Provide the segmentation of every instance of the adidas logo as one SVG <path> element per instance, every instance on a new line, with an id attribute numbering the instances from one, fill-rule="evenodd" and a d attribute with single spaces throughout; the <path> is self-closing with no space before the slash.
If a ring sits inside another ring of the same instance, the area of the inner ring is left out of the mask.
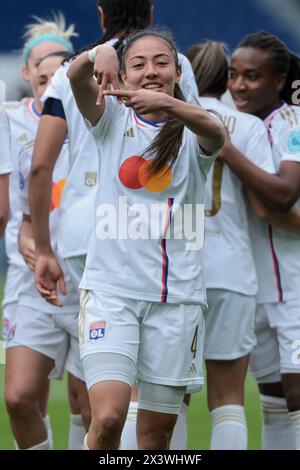
<path id="1" fill-rule="evenodd" d="M 130 129 L 126 131 L 124 135 L 125 137 L 134 138 L 134 131 L 132 127 Z"/>
<path id="2" fill-rule="evenodd" d="M 28 135 L 27 137 L 26 133 L 23 133 L 18 139 L 18 141 L 28 141 Z"/>

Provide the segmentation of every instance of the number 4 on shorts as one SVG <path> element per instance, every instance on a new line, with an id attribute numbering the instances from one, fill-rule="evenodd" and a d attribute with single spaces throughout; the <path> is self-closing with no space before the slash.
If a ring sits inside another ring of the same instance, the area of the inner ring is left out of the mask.
<path id="1" fill-rule="evenodd" d="M 195 329 L 194 336 L 193 334 L 193 339 L 191 345 L 191 351 L 193 354 L 193 359 L 195 359 L 197 350 L 198 333 L 198 324 Z"/>

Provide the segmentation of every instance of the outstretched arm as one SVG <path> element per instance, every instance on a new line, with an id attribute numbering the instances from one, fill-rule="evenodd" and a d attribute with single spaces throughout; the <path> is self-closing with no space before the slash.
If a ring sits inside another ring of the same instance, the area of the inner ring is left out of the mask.
<path id="1" fill-rule="evenodd" d="M 183 124 L 196 134 L 199 144 L 203 150 L 209 153 L 215 153 L 222 148 L 225 140 L 225 131 L 223 126 L 208 112 L 203 108 L 186 103 L 167 94 L 153 91 L 140 89 L 136 91 L 118 90 L 104 91 L 104 95 L 110 95 L 115 96 L 124 101 L 126 106 L 134 108 L 135 111 L 141 115 L 154 112 L 162 112 L 169 116 L 175 117 L 183 122 Z"/>

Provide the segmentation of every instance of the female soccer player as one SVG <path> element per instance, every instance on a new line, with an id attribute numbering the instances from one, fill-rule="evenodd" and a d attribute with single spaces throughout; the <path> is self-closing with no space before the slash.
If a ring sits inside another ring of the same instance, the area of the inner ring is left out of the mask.
<path id="1" fill-rule="evenodd" d="M 122 54 L 122 79 L 129 90 L 105 91 L 105 78 L 117 87 L 115 76 L 102 77 L 106 62 L 112 61 L 116 54 L 112 47 L 104 45 L 83 54 L 71 64 L 68 74 L 78 107 L 85 118 L 90 122 L 99 152 L 100 178 L 96 199 L 96 222 L 87 259 L 81 296 L 80 333 L 81 350 L 92 410 L 92 422 L 86 441 L 86 449 L 118 449 L 136 372 L 139 383 L 139 406 L 137 422 L 137 436 L 139 449 L 167 449 L 186 388 L 190 383 L 199 388 L 203 380 L 200 370 L 203 328 L 202 309 L 206 302 L 203 269 L 201 259 L 203 220 L 202 206 L 204 182 L 214 154 L 222 148 L 224 141 L 224 129 L 219 118 L 198 107 L 186 103 L 178 85 L 180 73 L 176 49 L 168 35 L 152 31 L 145 31 L 128 38 Z M 197 233 L 200 237 L 189 243 L 187 226 L 195 216 L 198 221 Z M 93 78 L 94 74 L 102 80 L 101 89 Z M 128 139 L 128 129 L 134 136 Z M 159 216 L 156 211 L 161 211 L 162 225 Z"/>
<path id="2" fill-rule="evenodd" d="M 209 174 L 206 189 L 206 208 L 204 260 L 205 261 L 208 309 L 205 313 L 205 323 L 206 329 L 204 355 L 206 361 L 208 402 L 212 423 L 211 450 L 221 449 L 242 450 L 247 449 L 247 428 L 244 410 L 244 382 L 248 366 L 250 352 L 255 344 L 254 319 L 256 302 L 257 282 L 248 225 L 247 206 L 244 190 L 240 181 L 220 158 L 214 164 L 213 169 Z M 251 161 L 266 171 L 274 172 L 271 150 L 266 129 L 262 122 L 256 117 L 234 110 L 220 102 L 220 98 L 227 91 L 228 61 L 224 47 L 221 43 L 209 41 L 194 45 L 187 54 L 192 63 L 198 87 L 201 105 L 207 109 L 214 109 L 221 115 L 233 145 Z"/>
<path id="3" fill-rule="evenodd" d="M 6 227 L 9 211 L 9 175 L 12 170 L 12 164 L 10 154 L 10 133 L 9 122 L 6 113 L 0 109 L 0 136 L 1 148 L 0 171 L 0 239 L 3 235 Z"/>
<path id="4" fill-rule="evenodd" d="M 256 318 L 257 345 L 251 355 L 251 370 L 258 383 L 260 392 L 263 418 L 263 449 L 300 449 L 300 370 L 297 346 L 300 335 L 300 278 L 299 259 L 300 247 L 299 236 L 275 228 L 252 217 L 250 226 L 252 234 L 254 255 L 258 278 L 258 288 Z M 228 86 L 238 109 L 258 116 L 265 123 L 271 144 L 275 169 L 278 177 L 267 180 L 247 165 L 234 148 L 228 147 L 224 153 L 224 159 L 253 193 L 252 202 L 256 207 L 256 211 L 264 221 L 280 223 L 284 229 L 283 217 L 276 216 L 274 209 L 288 210 L 292 205 L 299 209 L 300 179 L 300 147 L 299 143 L 300 131 L 300 108 L 292 105 L 297 93 L 295 86 L 300 73 L 300 60 L 276 37 L 263 31 L 248 36 L 242 41 L 234 52 L 231 60 Z M 297 226 L 291 220 L 291 228 L 297 231 Z"/>
<path id="5" fill-rule="evenodd" d="M 39 380 L 37 364 L 45 374 L 47 370 L 43 363 L 43 356 L 19 343 L 15 344 L 16 323 L 15 319 L 18 308 L 18 300 L 21 292 L 26 292 L 25 277 L 30 277 L 28 269 L 18 252 L 17 235 L 21 219 L 18 200 L 18 189 L 20 184 L 22 190 L 24 181 L 18 177 L 18 157 L 22 146 L 34 139 L 42 106 L 40 98 L 48 83 L 54 71 L 62 61 L 61 54 L 70 53 L 73 49 L 69 39 L 73 34 L 73 26 L 66 30 L 63 17 L 59 17 L 53 21 L 47 21 L 39 20 L 27 27 L 26 42 L 23 51 L 24 65 L 23 72 L 24 78 L 28 81 L 32 88 L 34 99 L 24 99 L 21 103 L 5 103 L 10 122 L 12 134 L 11 138 L 12 154 L 14 161 L 14 171 L 11 183 L 11 207 L 12 217 L 9 223 L 6 240 L 7 251 L 9 258 L 9 268 L 4 297 L 4 324 L 7 328 L 6 339 L 7 343 L 6 392 L 6 399 L 17 444 L 22 448 L 36 447 L 41 448 L 48 448 L 51 444 L 51 436 L 47 435 L 40 411 L 36 405 L 37 396 L 42 403 L 40 407 L 42 414 L 45 415 L 48 391 L 47 380 Z M 34 243 L 32 237 L 22 237 L 21 245 L 22 253 L 29 267 L 34 268 L 35 258 Z M 56 53 L 48 62 L 43 64 L 43 72 L 40 74 L 40 64 L 45 55 Z M 32 285 L 32 295 L 34 299 L 34 285 Z M 36 393 L 33 398 L 33 389 Z"/>
<path id="6" fill-rule="evenodd" d="M 97 151 L 93 138 L 87 130 L 73 96 L 66 73 L 70 64 L 66 63 L 55 75 L 45 94 L 45 105 L 37 136 L 33 161 L 31 184 L 31 208 L 38 255 L 37 266 L 37 279 L 49 273 L 53 276 L 54 282 L 62 274 L 53 256 L 49 243 L 48 218 L 48 210 L 50 198 L 51 176 L 53 165 L 67 135 L 69 139 L 71 165 L 68 180 L 61 203 L 58 227 L 59 231 L 58 242 L 59 253 L 65 260 L 74 283 L 78 288 L 84 269 L 86 256 L 93 227 L 93 210 L 98 178 L 98 162 Z M 99 0 L 98 7 L 101 25 L 104 33 L 100 40 L 88 48 L 107 42 L 120 50 L 124 39 L 133 31 L 143 29 L 152 22 L 152 0 Z M 136 434 L 135 430 L 137 406 L 134 395 L 122 437 L 123 448 L 136 449 Z M 189 98 L 198 94 L 192 69 L 188 60 L 181 55 L 182 76 L 180 82 L 184 94 Z M 184 405 L 175 431 L 180 427 L 180 442 L 171 442 L 176 447 L 185 448 L 184 437 L 186 433 Z M 108 73 L 113 66 L 118 72 L 119 64 L 108 64 Z M 131 139 L 131 129 L 128 133 Z"/>

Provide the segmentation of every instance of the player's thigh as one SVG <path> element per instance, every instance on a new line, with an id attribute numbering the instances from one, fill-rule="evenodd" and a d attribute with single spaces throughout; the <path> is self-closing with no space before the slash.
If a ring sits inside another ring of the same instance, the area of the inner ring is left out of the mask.
<path id="1" fill-rule="evenodd" d="M 266 310 L 266 304 L 259 304 L 256 309 L 255 320 L 255 331 L 257 343 L 251 352 L 250 359 L 250 371 L 251 373 L 258 383 L 276 382 L 280 381 L 280 366 L 279 343 L 276 328 L 271 327 Z"/>
<path id="2" fill-rule="evenodd" d="M 138 378 L 146 382 L 176 386 L 186 386 L 193 384 L 200 388 L 203 382 L 202 367 L 202 361 L 204 337 L 204 319 L 201 305 L 189 304 L 167 304 L 149 303 L 149 308 L 141 324 L 141 331 L 138 368 Z"/>
<path id="3" fill-rule="evenodd" d="M 5 374 L 6 397 L 12 397 L 12 395 L 20 398 L 25 397 L 31 398 L 39 397 L 43 392 L 48 381 L 48 376 L 54 364 L 52 359 L 42 354 L 27 347 L 20 346 L 11 348 L 7 351 L 7 360 Z"/>
<path id="4" fill-rule="evenodd" d="M 207 289 L 207 296 L 209 309 L 205 313 L 205 342 L 204 355 L 205 359 L 216 360 L 231 360 L 240 358 L 248 355 L 256 343 L 255 331 L 255 310 L 256 304 L 254 296 L 247 296 L 236 292 L 220 289 Z"/>

